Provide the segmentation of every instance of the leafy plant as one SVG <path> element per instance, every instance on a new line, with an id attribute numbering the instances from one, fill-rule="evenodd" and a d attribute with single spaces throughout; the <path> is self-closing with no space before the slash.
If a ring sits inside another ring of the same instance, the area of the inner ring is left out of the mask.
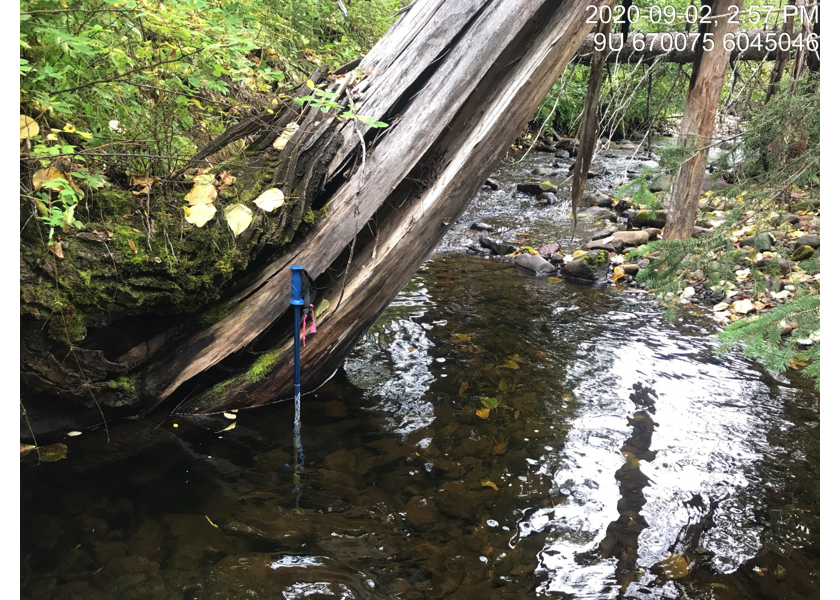
<path id="1" fill-rule="evenodd" d="M 357 119 L 372 128 L 385 128 L 389 125 L 384 122 L 378 121 L 373 117 L 368 117 L 362 116 L 357 113 L 358 109 L 356 105 L 350 104 L 343 106 L 335 101 L 338 96 L 336 92 L 331 92 L 317 88 L 311 80 L 307 80 L 306 85 L 311 89 L 313 94 L 294 99 L 295 103 L 302 106 L 307 103 L 324 113 L 328 113 L 332 109 L 343 110 L 338 116 L 339 119 Z"/>

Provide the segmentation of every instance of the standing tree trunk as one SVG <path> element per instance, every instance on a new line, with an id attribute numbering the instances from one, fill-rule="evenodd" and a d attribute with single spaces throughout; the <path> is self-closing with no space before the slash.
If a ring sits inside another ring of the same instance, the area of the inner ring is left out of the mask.
<path id="1" fill-rule="evenodd" d="M 308 107 L 293 105 L 244 120 L 221 135 L 196 157 L 210 160 L 228 147 L 235 147 L 244 161 L 229 169 L 237 178 L 238 199 L 246 205 L 267 188 L 281 188 L 289 202 L 269 218 L 254 207 L 255 221 L 238 239 L 259 237 L 260 259 L 227 299 L 228 316 L 209 326 L 193 320 L 164 331 L 150 331 L 126 349 L 104 354 L 95 341 L 120 337 L 120 320 L 103 328 L 99 337 L 86 340 L 84 350 L 74 348 L 81 373 L 71 373 L 73 363 L 63 362 L 60 371 L 30 369 L 27 380 L 89 404 L 94 395 L 105 408 L 126 406 L 129 414 L 143 414 L 167 400 L 184 412 L 204 412 L 277 400 L 290 388 L 292 374 L 289 266 L 299 263 L 316 279 L 317 305 L 329 302 L 302 354 L 303 386 L 311 388 L 329 376 L 442 238 L 495 167 L 588 34 L 586 6 L 604 4 L 607 0 L 416 0 L 355 69 L 345 68 L 325 80 L 331 101 L 349 106 L 363 121 L 311 101 Z M 300 126 L 285 146 L 274 143 L 292 122 Z M 298 227 L 304 214 L 322 215 L 305 234 Z M 99 372 L 81 368 L 85 356 L 97 361 Z M 390 124 L 386 129 L 368 127 L 376 120 Z M 132 385 L 115 385 L 118 374 Z"/>
<path id="2" fill-rule="evenodd" d="M 765 100 L 765 103 L 769 102 L 772 97 L 778 90 L 778 84 L 781 80 L 790 54 L 785 52 L 779 52 L 770 74 L 768 88 Z M 781 29 L 780 36 L 784 34 L 791 35 L 793 31 L 794 19 L 787 19 L 786 17 Z M 798 0 L 788 0 L 788 6 L 796 6 Z"/>
<path id="3" fill-rule="evenodd" d="M 572 214 L 575 225 L 577 224 L 577 208 L 584 191 L 584 185 L 586 181 L 596 144 L 600 134 L 600 126 L 597 111 L 600 101 L 600 96 L 603 74 L 603 67 L 609 50 L 606 46 L 602 51 L 595 50 L 591 61 L 588 88 L 584 101 L 580 131 L 581 144 L 578 153 L 578 157 L 575 163 L 572 187 Z M 611 21 L 600 21 L 596 32 L 605 35 L 610 35 Z"/>
<path id="4" fill-rule="evenodd" d="M 715 119 L 730 55 L 724 46 L 724 35 L 735 30 L 734 24 L 728 23 L 728 18 L 721 17 L 713 21 L 706 32 L 701 29 L 707 49 L 700 57 L 693 71 L 678 141 L 679 145 L 698 148 L 697 152 L 682 164 L 674 182 L 666 208 L 667 215 L 664 237 L 673 241 L 691 238 L 699 203 L 710 143 L 714 132 Z M 711 15 L 726 15 L 732 7 L 740 10 L 744 0 L 714 0 Z"/>

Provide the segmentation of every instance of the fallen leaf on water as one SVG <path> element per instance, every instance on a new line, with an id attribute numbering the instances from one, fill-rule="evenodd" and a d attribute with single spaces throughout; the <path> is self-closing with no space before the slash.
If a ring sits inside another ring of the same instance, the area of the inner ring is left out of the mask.
<path id="1" fill-rule="evenodd" d="M 62 443 L 58 443 L 48 446 L 39 448 L 40 461 L 45 462 L 56 462 L 67 457 L 67 446 Z"/>
<path id="2" fill-rule="evenodd" d="M 548 277 L 547 280 L 550 283 L 558 283 L 563 282 L 563 279 L 562 278 L 554 277 Z"/>
<path id="3" fill-rule="evenodd" d="M 682 555 L 672 554 L 669 557 L 657 564 L 662 570 L 665 577 L 669 579 L 679 579 L 689 575 L 689 568 L 686 560 Z"/>
<path id="4" fill-rule="evenodd" d="M 493 454 L 498 455 L 499 455 L 505 452 L 507 448 L 507 443 L 505 442 L 501 442 L 497 444 L 496 444 L 493 449 Z"/>
<path id="5" fill-rule="evenodd" d="M 236 419 L 236 415 L 228 412 L 224 412 L 223 415 L 226 418 L 231 420 L 235 420 Z"/>
<path id="6" fill-rule="evenodd" d="M 495 368 L 500 369 L 504 368 L 507 369 L 517 370 L 520 368 L 518 364 L 512 360 L 508 360 L 508 361 L 501 365 L 499 365 Z"/>
<path id="7" fill-rule="evenodd" d="M 204 226 L 216 213 L 216 207 L 212 204 L 199 204 L 197 205 L 184 207 L 185 219 L 188 222 L 198 227 Z"/>
<path id="8" fill-rule="evenodd" d="M 623 268 L 617 265 L 614 269 L 613 278 L 613 282 L 617 281 L 625 276 L 625 272 Z"/>
<path id="9" fill-rule="evenodd" d="M 285 197 L 282 191 L 277 188 L 271 188 L 260 195 L 254 202 L 256 206 L 267 212 L 270 212 L 284 205 Z"/>
<path id="10" fill-rule="evenodd" d="M 481 396 L 480 399 L 482 403 L 486 408 L 491 409 L 496 409 L 499 405 L 497 398 L 491 397 Z"/>
<path id="11" fill-rule="evenodd" d="M 235 237 L 237 237 L 250 226 L 252 219 L 252 210 L 240 203 L 236 203 L 227 207 L 224 212 L 225 218 Z"/>
<path id="12" fill-rule="evenodd" d="M 487 480 L 489 481 L 483 481 L 482 484 L 483 487 L 489 487 L 498 492 L 498 488 L 496 484 L 492 481 Z"/>
<path id="13" fill-rule="evenodd" d="M 459 387 L 459 394 L 464 394 L 469 388 L 469 384 L 465 382 L 462 382 Z"/>
<path id="14" fill-rule="evenodd" d="M 210 516 L 205 515 L 206 520 L 210 523 L 213 527 L 218 529 L 218 525 L 215 524 L 209 517 Z"/>
<path id="15" fill-rule="evenodd" d="M 67 433 L 68 438 L 69 437 L 73 437 L 77 436 L 82 435 L 82 432 L 80 431 L 75 431 L 75 430 Z"/>
<path id="16" fill-rule="evenodd" d="M 452 334 L 452 341 L 455 343 L 466 343 L 471 341 L 471 336 L 467 334 Z"/>
<path id="17" fill-rule="evenodd" d="M 21 457 L 25 456 L 37 448 L 35 445 L 27 444 L 20 443 L 20 455 Z"/>
<path id="18" fill-rule="evenodd" d="M 216 433 L 220 433 L 228 431 L 233 429 L 236 427 L 236 423 L 235 422 L 233 423 L 227 427 L 221 430 L 216 432 Z"/>
<path id="19" fill-rule="evenodd" d="M 489 418 L 490 410 L 489 408 L 484 408 L 476 410 L 476 415 L 482 419 L 486 419 L 485 420 Z"/>

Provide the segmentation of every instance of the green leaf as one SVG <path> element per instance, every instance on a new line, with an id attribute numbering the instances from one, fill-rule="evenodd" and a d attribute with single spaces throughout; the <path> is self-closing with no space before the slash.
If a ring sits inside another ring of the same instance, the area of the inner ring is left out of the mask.
<path id="1" fill-rule="evenodd" d="M 499 404 L 497 398 L 491 397 L 481 396 L 479 399 L 486 408 L 490 409 L 494 409 L 498 408 Z"/>

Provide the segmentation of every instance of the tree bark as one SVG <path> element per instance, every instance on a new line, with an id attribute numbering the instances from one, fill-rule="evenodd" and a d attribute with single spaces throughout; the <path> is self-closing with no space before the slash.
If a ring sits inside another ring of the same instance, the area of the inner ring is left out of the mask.
<path id="1" fill-rule="evenodd" d="M 599 105 L 602 81 L 603 67 L 609 50 L 605 49 L 600 51 L 595 50 L 590 67 L 588 87 L 584 101 L 580 131 L 581 144 L 578 153 L 578 158 L 575 164 L 572 185 L 572 214 L 575 225 L 577 224 L 577 208 L 582 197 L 587 177 L 600 131 L 597 109 Z M 598 33 L 605 35 L 609 34 L 611 23 L 607 21 L 601 21 L 598 26 Z"/>
<path id="2" fill-rule="evenodd" d="M 769 79 L 767 93 L 765 99 L 765 103 L 769 102 L 772 97 L 776 92 L 778 88 L 778 84 L 781 80 L 789 57 L 789 53 L 779 53 L 770 74 Z M 781 33 L 790 35 L 793 31 L 794 19 L 785 19 L 781 29 Z M 788 5 L 792 6 L 796 6 L 797 0 L 788 0 Z"/>
<path id="3" fill-rule="evenodd" d="M 232 127 L 197 155 L 209 161 L 246 141 L 245 162 L 235 173 L 239 190 L 280 188 L 289 200 L 272 228 L 261 215 L 240 238 L 258 239 L 262 264 L 252 267 L 225 304 L 234 311 L 213 325 L 174 322 L 170 328 L 156 327 L 107 360 L 90 335 L 84 351 L 106 365 L 96 372 L 79 364 L 83 377 L 74 394 L 93 391 L 106 409 L 127 403 L 128 414 L 146 413 L 166 400 L 183 412 L 197 413 L 265 403 L 281 397 L 290 387 L 292 374 L 289 266 L 299 263 L 317 280 L 317 305 L 325 298 L 330 306 L 318 321 L 318 333 L 308 339 L 302 354 L 303 387 L 311 389 L 337 369 L 348 351 L 385 308 L 466 207 L 568 63 L 586 35 L 586 5 L 601 5 L 607 0 L 417 0 L 353 71 L 327 78 L 327 90 L 337 93 L 336 102 L 354 105 L 356 114 L 390 124 L 386 129 L 371 128 L 358 119 L 340 119 L 334 111 L 324 114 L 316 104 L 267 112 Z M 130 377 L 133 397 L 128 400 L 111 394 L 116 376 Z M 306 232 L 290 231 L 307 210 L 325 215 Z M 282 151 L 274 150 L 273 143 L 292 121 L 301 125 Z M 103 328 L 101 338 L 120 336 L 119 321 Z"/>
<path id="4" fill-rule="evenodd" d="M 730 54 L 724 47 L 723 37 L 735 28 L 724 19 L 719 19 L 709 27 L 708 33 L 712 36 L 714 43 L 709 51 L 704 51 L 693 73 L 678 141 L 679 145 L 698 148 L 697 152 L 682 164 L 672 187 L 666 209 L 667 213 L 664 239 L 683 240 L 691 237 L 699 203 L 710 143 L 714 132 L 715 118 Z M 715 0 L 712 9 L 712 15 L 727 14 L 730 7 L 742 8 L 742 0 Z"/>

